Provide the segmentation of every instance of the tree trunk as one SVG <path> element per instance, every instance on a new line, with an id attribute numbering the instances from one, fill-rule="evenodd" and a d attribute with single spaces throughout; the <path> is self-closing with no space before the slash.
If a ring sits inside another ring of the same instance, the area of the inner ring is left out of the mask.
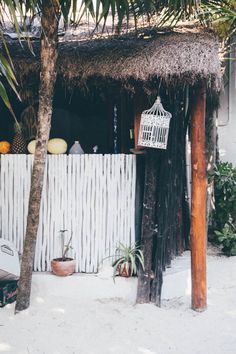
<path id="1" fill-rule="evenodd" d="M 206 171 L 205 144 L 205 120 L 206 98 L 205 88 L 202 86 L 197 91 L 192 112 L 191 141 L 192 178 L 191 224 L 190 240 L 191 244 L 191 259 L 192 281 L 192 308 L 197 311 L 203 311 L 206 307 L 206 244 L 207 240 L 206 229 L 206 186 L 207 188 Z"/>
<path id="2" fill-rule="evenodd" d="M 37 140 L 31 182 L 31 186 L 29 202 L 29 207 L 25 240 L 21 268 L 18 293 L 15 310 L 16 313 L 29 307 L 30 300 L 32 275 L 39 219 L 40 207 L 43 184 L 45 166 L 47 153 L 47 147 L 51 125 L 52 105 L 54 86 L 56 79 L 56 70 L 58 33 L 58 24 L 60 12 L 57 0 L 50 0 L 52 1 L 43 0 L 42 5 L 42 25 L 41 48 L 41 71 L 39 97 L 38 122 Z"/>
<path id="3" fill-rule="evenodd" d="M 144 264 L 145 270 L 140 269 L 138 279 L 137 303 L 147 303 L 150 301 L 151 291 L 152 261 L 153 257 L 153 237 L 156 233 L 155 228 L 156 228 L 155 223 L 156 196 L 157 186 L 157 157 L 156 159 L 157 151 L 148 150 L 146 158 L 145 178 L 144 193 L 143 207 L 142 226 L 142 232 L 141 239 L 143 247 L 144 259 Z"/>

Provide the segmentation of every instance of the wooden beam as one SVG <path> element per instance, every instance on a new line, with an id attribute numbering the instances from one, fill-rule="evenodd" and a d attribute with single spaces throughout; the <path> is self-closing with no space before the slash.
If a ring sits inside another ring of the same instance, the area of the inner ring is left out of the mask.
<path id="1" fill-rule="evenodd" d="M 206 227 L 206 189 L 207 185 L 206 170 L 205 145 L 205 121 L 206 99 L 206 94 L 205 87 L 201 86 L 197 90 L 193 104 L 191 127 L 191 160 L 192 174 L 191 223 L 190 239 L 191 245 L 191 262 L 192 284 L 192 309 L 199 311 L 203 311 L 207 305 L 206 282 L 206 246 L 207 242 Z"/>
<path id="2" fill-rule="evenodd" d="M 150 301 L 151 289 L 152 264 L 153 248 L 153 237 L 155 233 L 155 216 L 156 202 L 157 180 L 157 165 L 156 152 L 149 149 L 146 155 L 145 178 L 144 190 L 142 222 L 141 239 L 143 249 L 144 259 L 144 271 L 141 269 L 139 269 L 138 280 L 137 299 L 137 303 L 147 303 Z"/>
<path id="3" fill-rule="evenodd" d="M 135 149 L 139 149 L 142 148 L 138 146 L 138 139 L 140 126 L 141 116 L 142 111 L 137 109 L 137 107 L 135 112 L 134 119 L 134 135 Z"/>

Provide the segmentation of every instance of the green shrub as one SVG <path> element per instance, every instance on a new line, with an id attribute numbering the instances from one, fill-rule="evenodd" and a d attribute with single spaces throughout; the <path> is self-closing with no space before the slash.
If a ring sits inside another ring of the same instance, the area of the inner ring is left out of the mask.
<path id="1" fill-rule="evenodd" d="M 236 168 L 233 167 L 231 163 L 225 162 L 219 162 L 215 167 L 213 173 L 214 183 L 215 205 L 215 209 L 212 216 L 213 218 L 212 222 L 213 230 L 215 234 L 217 242 L 223 246 L 223 251 L 228 255 L 236 255 Z"/>
<path id="2" fill-rule="evenodd" d="M 217 240 L 217 242 L 223 246 L 222 250 L 226 255 L 231 256 L 236 256 L 236 228 L 227 224 L 224 227 L 221 232 L 216 230 L 215 233 Z"/>

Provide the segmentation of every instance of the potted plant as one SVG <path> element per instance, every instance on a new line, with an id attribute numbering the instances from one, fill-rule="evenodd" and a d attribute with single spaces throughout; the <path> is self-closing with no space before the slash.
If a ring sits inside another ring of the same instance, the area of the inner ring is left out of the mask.
<path id="1" fill-rule="evenodd" d="M 129 277 L 137 274 L 138 265 L 139 267 L 140 265 L 144 271 L 144 258 L 142 250 L 141 250 L 139 245 L 136 243 L 130 246 L 125 246 L 124 244 L 120 243 L 119 244 L 116 249 L 115 254 L 115 259 L 113 263 L 112 262 L 113 272 L 113 276 L 114 278 L 117 274 L 123 277 Z"/>
<path id="2" fill-rule="evenodd" d="M 67 276 L 73 274 L 75 271 L 75 267 L 76 263 L 74 259 L 69 257 L 67 257 L 68 251 L 71 249 L 72 235 L 69 240 L 65 245 L 65 232 L 68 230 L 60 230 L 61 241 L 62 257 L 53 259 L 51 262 L 51 268 L 53 273 L 58 276 Z"/>

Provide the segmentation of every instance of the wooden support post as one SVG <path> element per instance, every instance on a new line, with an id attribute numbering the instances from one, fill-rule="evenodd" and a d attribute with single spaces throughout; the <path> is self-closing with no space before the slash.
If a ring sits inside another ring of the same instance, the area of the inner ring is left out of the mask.
<path id="1" fill-rule="evenodd" d="M 135 149 L 140 149 L 140 147 L 138 145 L 138 140 L 140 125 L 141 117 L 141 113 L 143 113 L 139 110 L 136 110 L 134 118 L 134 135 Z"/>
<path id="2" fill-rule="evenodd" d="M 141 239 L 143 248 L 144 258 L 144 264 L 145 270 L 140 269 L 138 277 L 137 303 L 147 303 L 150 301 L 151 291 L 152 260 L 153 252 L 153 237 L 155 233 L 155 214 L 156 202 L 157 180 L 157 173 L 156 152 L 150 149 L 147 153 L 146 158 L 144 191 L 143 208 L 142 222 Z"/>
<path id="3" fill-rule="evenodd" d="M 205 145 L 205 120 L 206 96 L 205 87 L 202 86 L 197 89 L 196 97 L 193 103 L 191 130 L 191 156 L 192 178 L 192 183 L 191 218 L 191 229 L 190 233 L 191 251 L 191 262 L 192 284 L 192 309 L 199 311 L 203 311 L 206 307 L 206 246 L 207 240 L 206 229 L 206 189 L 207 185 L 206 172 Z"/>

